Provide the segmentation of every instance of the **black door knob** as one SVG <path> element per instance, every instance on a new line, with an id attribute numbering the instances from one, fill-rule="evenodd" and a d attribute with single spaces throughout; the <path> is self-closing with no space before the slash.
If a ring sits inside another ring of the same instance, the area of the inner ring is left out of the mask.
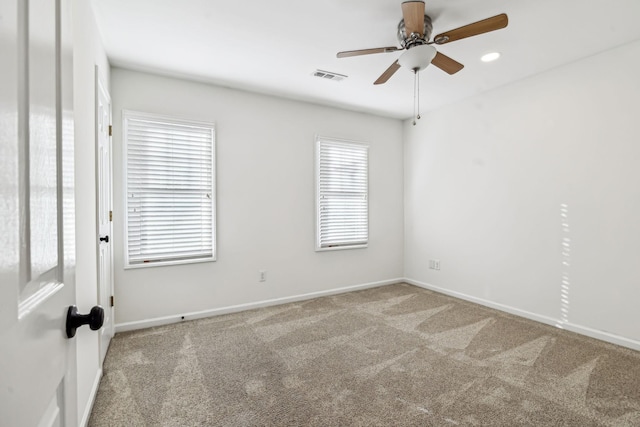
<path id="1" fill-rule="evenodd" d="M 104 309 L 100 306 L 95 306 L 91 309 L 89 314 L 81 315 L 83 314 L 78 314 L 77 307 L 73 305 L 68 308 L 66 323 L 66 329 L 67 337 L 71 338 L 75 336 L 77 328 L 83 325 L 88 324 L 91 330 L 97 330 L 102 327 L 104 320 Z"/>
<path id="2" fill-rule="evenodd" d="M 107 235 L 103 237 L 98 238 L 100 239 L 98 240 L 103 241 L 107 243 L 109 242 L 109 236 Z"/>

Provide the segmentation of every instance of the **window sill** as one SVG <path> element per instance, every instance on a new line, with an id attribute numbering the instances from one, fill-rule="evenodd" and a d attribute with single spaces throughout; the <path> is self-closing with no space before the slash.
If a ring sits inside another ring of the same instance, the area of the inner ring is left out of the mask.
<path id="1" fill-rule="evenodd" d="M 143 268 L 158 267 L 178 265 L 200 263 L 215 262 L 217 257 L 213 257 L 205 258 L 190 259 L 180 260 L 162 261 L 142 263 L 132 264 L 128 264 L 125 260 L 124 270 Z"/>
<path id="2" fill-rule="evenodd" d="M 343 246 L 325 247 L 316 247 L 316 252 L 332 251 L 339 250 L 356 249 L 367 248 L 369 244 L 359 244 L 357 245 L 347 245 Z"/>

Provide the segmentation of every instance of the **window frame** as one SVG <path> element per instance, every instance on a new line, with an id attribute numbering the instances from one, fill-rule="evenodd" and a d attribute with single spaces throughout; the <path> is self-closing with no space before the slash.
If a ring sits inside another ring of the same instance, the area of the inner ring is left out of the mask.
<path id="1" fill-rule="evenodd" d="M 123 212 L 124 222 L 123 233 L 124 269 L 132 269 L 212 262 L 217 261 L 217 196 L 216 137 L 216 128 L 214 122 L 186 119 L 173 116 L 122 109 L 122 139 L 123 161 Z M 149 262 L 131 263 L 129 252 L 129 244 L 128 240 L 129 232 L 128 198 L 128 165 L 129 161 L 128 148 L 129 144 L 127 135 L 128 127 L 127 120 L 131 118 L 142 120 L 152 120 L 170 124 L 190 126 L 210 128 L 212 136 L 211 158 L 212 174 L 211 192 L 212 206 L 212 231 L 211 229 L 212 255 L 195 258 L 179 259 L 171 259 Z"/>
<path id="2" fill-rule="evenodd" d="M 315 185 L 316 189 L 315 194 L 315 214 L 316 218 L 315 231 L 316 236 L 315 241 L 315 251 L 318 252 L 355 249 L 360 249 L 368 247 L 370 237 L 369 232 L 369 218 L 370 214 L 369 209 L 369 157 L 370 145 L 366 142 L 316 135 L 315 142 Z M 321 246 L 321 230 L 320 199 L 321 195 L 320 182 L 320 151 L 322 142 L 331 144 L 347 146 L 357 146 L 365 149 L 366 153 L 366 187 L 365 191 L 366 209 L 366 242 L 362 243 L 348 244 L 325 247 Z"/>

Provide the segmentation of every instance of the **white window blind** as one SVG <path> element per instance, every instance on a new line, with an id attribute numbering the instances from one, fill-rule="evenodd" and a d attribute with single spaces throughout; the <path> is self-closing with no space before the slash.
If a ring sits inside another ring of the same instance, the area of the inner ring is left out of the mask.
<path id="1" fill-rule="evenodd" d="M 362 247 L 366 246 L 368 242 L 368 145 L 339 141 L 322 138 L 318 138 L 316 151 L 317 171 L 317 250 Z"/>
<path id="2" fill-rule="evenodd" d="M 126 159 L 126 263 L 128 267 L 147 265 L 215 260 L 215 204 L 214 181 L 215 132 L 212 124 L 176 120 L 148 114 L 125 111 L 123 115 Z"/>

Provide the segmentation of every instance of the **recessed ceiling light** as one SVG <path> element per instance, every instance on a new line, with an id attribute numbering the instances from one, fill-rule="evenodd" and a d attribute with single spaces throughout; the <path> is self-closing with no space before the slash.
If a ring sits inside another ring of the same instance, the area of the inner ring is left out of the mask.
<path id="1" fill-rule="evenodd" d="M 496 52 L 491 52 L 493 53 L 488 53 L 482 56 L 481 59 L 484 62 L 489 62 L 494 61 L 500 57 L 500 53 Z"/>

